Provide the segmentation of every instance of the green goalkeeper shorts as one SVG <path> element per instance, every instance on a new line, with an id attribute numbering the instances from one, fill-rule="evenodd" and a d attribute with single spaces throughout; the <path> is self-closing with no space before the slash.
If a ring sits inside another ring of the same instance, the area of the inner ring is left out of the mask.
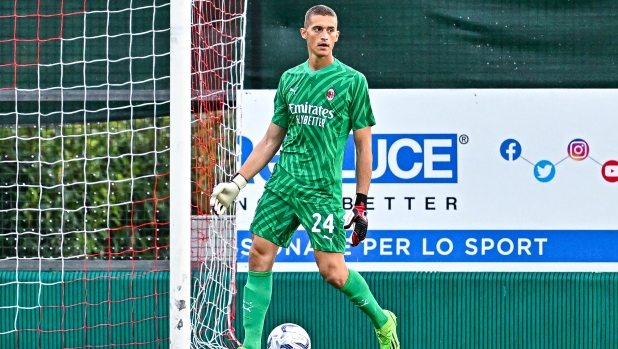
<path id="1" fill-rule="evenodd" d="M 277 245 L 285 248 L 289 247 L 294 233 L 301 224 L 308 233 L 312 248 L 319 251 L 344 253 L 346 249 L 346 233 L 343 227 L 344 223 L 343 217 L 345 212 L 340 201 L 335 198 L 301 198 L 283 193 L 265 189 L 263 194 L 258 203 L 253 221 L 250 227 L 251 232 Z"/>

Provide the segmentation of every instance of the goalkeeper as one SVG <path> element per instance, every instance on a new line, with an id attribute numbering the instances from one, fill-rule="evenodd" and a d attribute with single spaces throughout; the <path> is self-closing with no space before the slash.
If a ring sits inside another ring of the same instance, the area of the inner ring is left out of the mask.
<path id="1" fill-rule="evenodd" d="M 230 182 L 218 184 L 211 195 L 211 208 L 219 215 L 223 214 L 249 180 L 265 167 L 281 147 L 280 158 L 258 204 L 251 227 L 252 243 L 249 254 L 249 275 L 244 289 L 243 310 L 243 324 L 245 331 L 244 349 L 260 349 L 265 316 L 272 295 L 272 269 L 279 246 L 288 248 L 294 233 L 301 224 L 308 232 L 320 275 L 329 283 L 340 291 L 368 316 L 376 330 L 380 349 L 400 349 L 396 329 L 396 318 L 393 313 L 380 307 L 360 273 L 347 268 L 344 258 L 346 247 L 346 229 L 353 226 L 352 246 L 356 246 L 365 239 L 367 228 L 366 205 L 372 170 L 371 129 L 375 122 L 369 99 L 366 79 L 363 75 L 334 58 L 332 50 L 339 37 L 336 13 L 327 6 L 320 5 L 310 8 L 305 16 L 304 27 L 300 29 L 301 35 L 307 42 L 309 57 L 307 61 L 282 74 L 276 94 L 274 115 L 265 135 Z M 343 221 L 345 213 L 342 208 L 342 165 L 344 148 L 351 129 L 356 147 L 356 162 L 357 192 L 353 209 Z"/>

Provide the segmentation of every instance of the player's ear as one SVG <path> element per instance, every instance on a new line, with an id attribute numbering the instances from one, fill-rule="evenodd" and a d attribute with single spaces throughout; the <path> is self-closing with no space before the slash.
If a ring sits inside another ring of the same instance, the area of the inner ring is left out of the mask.
<path id="1" fill-rule="evenodd" d="M 302 38 L 306 40 L 307 38 L 307 30 L 304 28 L 300 28 L 300 31 Z"/>
<path id="2" fill-rule="evenodd" d="M 336 33 L 335 40 L 333 41 L 337 42 L 339 38 L 340 34 L 340 31 L 337 31 Z"/>

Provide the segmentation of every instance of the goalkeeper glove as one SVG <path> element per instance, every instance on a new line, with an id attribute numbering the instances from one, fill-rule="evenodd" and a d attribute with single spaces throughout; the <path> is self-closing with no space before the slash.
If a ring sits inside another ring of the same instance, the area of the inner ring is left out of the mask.
<path id="1" fill-rule="evenodd" d="M 210 205 L 212 210 L 219 216 L 223 215 L 228 207 L 233 203 L 239 193 L 239 191 L 245 187 L 248 181 L 239 173 L 237 172 L 229 182 L 221 183 L 215 186 L 211 195 Z"/>
<path id="2" fill-rule="evenodd" d="M 345 229 L 353 228 L 353 232 L 351 237 L 352 241 L 351 245 L 356 246 L 366 238 L 368 226 L 367 214 L 366 210 L 367 200 L 367 195 L 357 193 L 354 206 L 352 210 L 346 214 L 344 226 L 344 230 Z"/>

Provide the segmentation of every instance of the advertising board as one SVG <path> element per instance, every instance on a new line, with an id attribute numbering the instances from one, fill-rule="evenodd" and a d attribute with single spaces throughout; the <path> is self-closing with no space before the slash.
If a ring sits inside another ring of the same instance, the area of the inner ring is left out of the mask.
<path id="1" fill-rule="evenodd" d="M 373 128 L 373 168 L 368 207 L 369 231 L 367 240 L 360 246 L 347 248 L 346 260 L 354 269 L 366 271 L 405 270 L 447 271 L 618 271 L 618 91 L 614 90 L 370 90 L 370 96 L 377 123 Z M 241 164 L 264 135 L 273 113 L 274 90 L 248 90 L 243 94 L 242 135 L 239 139 L 242 149 Z M 251 239 L 249 228 L 258 200 L 278 158 L 276 155 L 272 162 L 254 178 L 240 194 L 237 206 L 239 271 L 246 270 Z M 275 270 L 316 270 L 307 234 L 299 227 L 290 247 L 279 252 Z M 344 152 L 343 175 L 343 207 L 349 209 L 355 193 L 355 173 L 354 142 L 351 134 Z"/>

